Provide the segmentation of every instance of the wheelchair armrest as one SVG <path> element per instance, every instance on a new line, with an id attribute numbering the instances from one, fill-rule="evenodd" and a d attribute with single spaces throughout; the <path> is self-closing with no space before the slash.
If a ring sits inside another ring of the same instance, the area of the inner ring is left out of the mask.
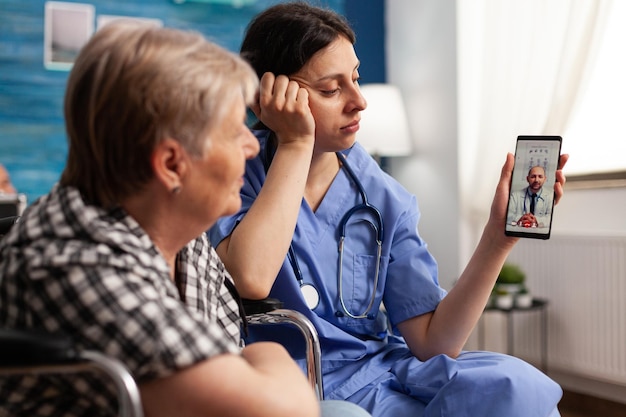
<path id="1" fill-rule="evenodd" d="M 241 299 L 249 325 L 288 324 L 296 327 L 304 337 L 306 345 L 306 372 L 313 389 L 317 392 L 318 399 L 323 400 L 324 394 L 321 366 L 321 348 L 318 333 L 312 322 L 303 314 L 295 310 L 283 309 L 283 302 L 274 298 L 268 298 L 260 300 Z"/>
<path id="2" fill-rule="evenodd" d="M 0 366 L 7 367 L 36 366 L 46 364 L 61 364 L 75 362 L 79 356 L 73 345 L 71 338 L 63 335 L 57 335 L 32 329 L 27 330 L 7 329 L 0 329 Z"/>
<path id="3" fill-rule="evenodd" d="M 246 316 L 249 316 L 255 314 L 261 314 L 283 308 L 283 302 L 277 299 L 268 297 L 260 300 L 242 299 L 243 304 Z"/>
<path id="4" fill-rule="evenodd" d="M 127 417 L 143 417 L 143 412 L 139 389 L 128 369 L 118 360 L 96 351 L 85 350 L 79 351 L 74 347 L 72 339 L 66 335 L 52 334 L 41 330 L 31 329 L 0 329 L 0 375 L 43 374 L 69 373 L 93 370 L 99 371 L 110 377 L 116 387 L 118 395 L 120 416 Z"/>
<path id="5" fill-rule="evenodd" d="M 20 217 L 21 216 L 9 216 L 11 217 L 6 217 L 0 218 L 0 237 L 4 236 L 6 234 L 10 231 L 11 227 L 19 221 Z"/>

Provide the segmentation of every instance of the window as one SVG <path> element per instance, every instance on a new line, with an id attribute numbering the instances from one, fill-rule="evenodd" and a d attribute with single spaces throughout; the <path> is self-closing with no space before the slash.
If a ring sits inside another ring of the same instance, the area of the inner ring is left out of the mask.
<path id="1" fill-rule="evenodd" d="M 626 37 L 626 1 L 614 1 L 607 20 L 604 34 L 586 83 L 581 89 L 577 105 L 573 110 L 568 126 L 563 135 L 563 151 L 572 154 L 567 166 L 568 178 L 573 175 L 623 172 L 626 178 L 626 105 L 626 55 L 623 51 L 623 42 Z M 606 175 L 605 177 L 616 177 L 616 175 Z"/>

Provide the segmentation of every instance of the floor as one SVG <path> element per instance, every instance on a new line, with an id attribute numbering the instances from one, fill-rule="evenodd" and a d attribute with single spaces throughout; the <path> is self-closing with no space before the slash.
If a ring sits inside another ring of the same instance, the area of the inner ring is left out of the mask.
<path id="1" fill-rule="evenodd" d="M 626 416 L 626 403 L 619 403 L 568 391 L 565 391 L 563 398 L 558 406 L 562 417 L 622 417 Z"/>

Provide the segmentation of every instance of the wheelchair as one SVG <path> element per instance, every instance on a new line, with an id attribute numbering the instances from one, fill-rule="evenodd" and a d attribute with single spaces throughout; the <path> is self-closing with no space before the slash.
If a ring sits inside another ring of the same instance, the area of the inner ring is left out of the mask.
<path id="1" fill-rule="evenodd" d="M 114 382 L 118 394 L 119 415 L 125 417 L 144 417 L 138 386 L 132 376 L 123 363 L 116 359 L 91 350 L 78 350 L 69 336 L 44 332 L 34 329 L 0 329 L 0 377 L 23 374 L 32 374 L 36 375 L 83 372 L 87 371 L 102 372 Z M 278 300 L 269 298 L 262 300 L 244 300 L 244 307 L 249 325 L 264 325 L 287 324 L 295 326 L 303 335 L 306 345 L 305 357 L 307 378 L 319 399 L 323 400 L 323 387 L 321 369 L 321 350 L 317 331 L 308 318 L 299 312 L 282 308 L 282 303 Z M 20 220 L 19 216 L 0 218 L 0 239 Z"/>

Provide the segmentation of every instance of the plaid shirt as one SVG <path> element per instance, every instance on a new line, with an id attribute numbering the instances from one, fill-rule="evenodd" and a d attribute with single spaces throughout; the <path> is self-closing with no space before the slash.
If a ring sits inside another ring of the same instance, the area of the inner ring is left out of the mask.
<path id="1" fill-rule="evenodd" d="M 108 212 L 85 203 L 76 188 L 58 187 L 28 208 L 21 220 L 0 243 L 0 327 L 17 328 L 39 328 L 71 335 L 80 348 L 96 350 L 117 358 L 125 364 L 138 382 L 166 376 L 180 369 L 225 352 L 238 353 L 240 348 L 240 316 L 237 302 L 224 283 L 230 277 L 204 234 L 191 242 L 177 256 L 177 286 L 170 278 L 168 265 L 148 236 L 134 220 L 119 208 Z M 99 374 L 85 373 L 79 376 L 15 377 L 0 379 L 0 416 L 86 416 L 117 415 L 116 393 L 113 385 Z"/>

